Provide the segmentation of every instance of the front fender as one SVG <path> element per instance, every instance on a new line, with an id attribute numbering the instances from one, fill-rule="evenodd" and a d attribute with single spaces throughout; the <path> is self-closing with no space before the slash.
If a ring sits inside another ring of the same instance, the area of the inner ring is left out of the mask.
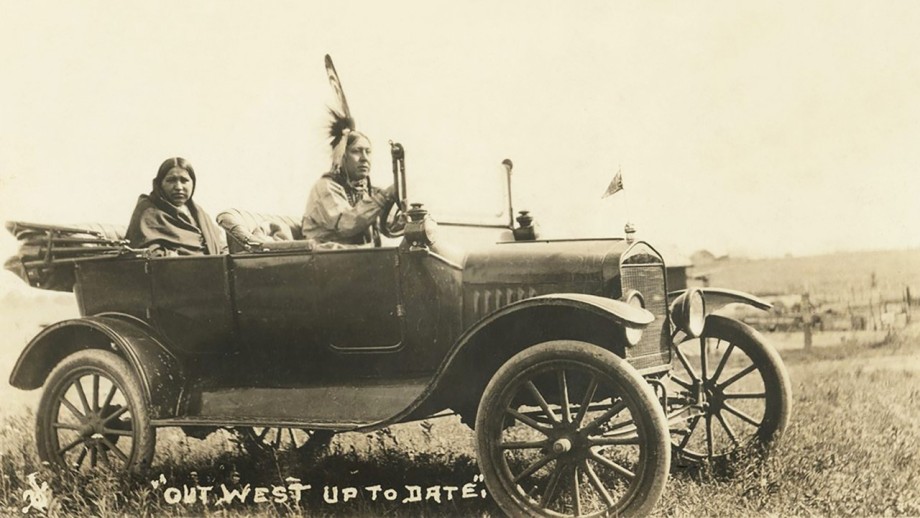
<path id="1" fill-rule="evenodd" d="M 762 310 L 768 310 L 772 308 L 772 304 L 751 294 L 735 290 L 719 288 L 707 288 L 695 288 L 702 292 L 706 307 L 706 312 L 710 313 L 728 304 L 737 303 L 743 303 Z M 681 290 L 668 293 L 668 299 L 672 301 L 677 297 L 686 292 L 688 290 Z"/>
<path id="2" fill-rule="evenodd" d="M 436 374 L 429 388 L 420 400 L 408 410 L 418 417 L 448 406 L 461 413 L 466 422 L 471 423 L 482 391 L 494 372 L 511 357 L 530 346 L 553 340 L 569 340 L 590 343 L 611 351 L 624 358 L 627 345 L 622 329 L 627 328 L 644 328 L 655 320 L 655 316 L 647 310 L 629 305 L 621 301 L 591 295 L 565 293 L 533 297 L 504 306 L 475 323 L 457 339 Z"/>
<path id="3" fill-rule="evenodd" d="M 533 297 L 504 307 L 488 316 L 483 322 L 487 323 L 510 313 L 522 310 L 534 305 L 541 305 L 566 306 L 586 310 L 608 318 L 621 325 L 633 328 L 643 328 L 653 322 L 655 318 L 653 314 L 646 309 L 632 306 L 622 301 L 593 295 L 570 293 L 562 293 Z"/>
<path id="4" fill-rule="evenodd" d="M 108 314 L 103 316 L 87 317 L 59 322 L 46 328 L 30 341 L 16 363 L 10 377 L 10 385 L 25 390 L 31 390 L 41 387 L 52 370 L 64 358 L 80 350 L 94 348 L 112 350 L 126 359 L 132 367 L 142 385 L 146 402 L 152 418 L 173 417 L 186 380 L 180 362 L 146 324 L 127 315 Z"/>
<path id="5" fill-rule="evenodd" d="M 442 366 L 442 370 L 448 369 L 463 352 L 479 342 L 491 342 L 500 337 L 503 344 L 519 343 L 510 353 L 498 354 L 506 359 L 524 347 L 545 341 L 560 339 L 574 339 L 603 345 L 623 356 L 624 343 L 617 343 L 609 325 L 615 328 L 643 328 L 654 321 L 655 316 L 646 309 L 635 307 L 618 300 L 592 295 L 573 293 L 562 293 L 533 297 L 507 305 L 493 312 L 473 325 L 458 338 Z M 496 347 L 489 355 L 494 355 L 500 347 Z"/>

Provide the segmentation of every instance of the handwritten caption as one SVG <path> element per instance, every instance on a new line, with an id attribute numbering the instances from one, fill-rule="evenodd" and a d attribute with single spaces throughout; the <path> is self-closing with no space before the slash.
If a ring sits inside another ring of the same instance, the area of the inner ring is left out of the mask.
<path id="1" fill-rule="evenodd" d="M 409 504 L 423 502 L 432 502 L 440 504 L 456 501 L 488 497 L 481 474 L 474 475 L 472 482 L 457 486 L 451 485 L 404 485 L 396 487 L 387 487 L 380 484 L 367 486 L 349 486 L 327 485 L 315 488 L 310 484 L 303 484 L 299 478 L 291 477 L 286 478 L 283 485 L 265 485 L 241 484 L 236 473 L 230 486 L 226 484 L 204 486 L 196 483 L 170 486 L 165 476 L 161 474 L 158 478 L 150 481 L 151 486 L 168 505 L 211 505 L 218 506 L 238 504 L 288 504 L 299 505 L 308 493 L 313 491 L 322 492 L 322 503 L 333 505 L 361 499 Z M 38 483 L 36 472 L 27 476 L 30 488 L 24 491 L 22 497 L 29 503 L 21 509 L 24 514 L 34 511 L 42 513 L 47 512 L 53 496 L 47 482 Z M 193 471 L 193 481 L 197 478 Z"/>
<path id="2" fill-rule="evenodd" d="M 166 486 L 166 478 L 162 474 L 159 480 L 151 481 L 152 486 L 157 490 L 162 484 L 162 498 L 165 503 L 171 505 L 228 505 L 236 503 L 241 504 L 300 504 L 306 494 L 315 491 L 322 491 L 322 503 L 333 505 L 347 502 L 358 499 L 366 499 L 373 502 L 379 501 L 398 502 L 404 504 L 423 502 L 432 502 L 440 504 L 460 500 L 486 498 L 488 492 L 482 487 L 483 475 L 475 475 L 473 481 L 459 486 L 447 485 L 422 486 L 418 485 L 406 485 L 395 487 L 387 487 L 379 484 L 368 486 L 349 486 L 327 485 L 315 488 L 310 484 L 305 484 L 298 478 L 288 477 L 283 485 L 260 485 L 244 484 L 209 486 L 196 485 Z"/>

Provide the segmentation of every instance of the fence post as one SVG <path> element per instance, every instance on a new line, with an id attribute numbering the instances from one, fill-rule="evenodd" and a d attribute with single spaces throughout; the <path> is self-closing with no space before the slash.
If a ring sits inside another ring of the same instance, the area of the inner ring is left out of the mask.
<path id="1" fill-rule="evenodd" d="M 810 296 L 808 292 L 802 293 L 801 306 L 804 337 L 804 349 L 809 351 L 812 347 L 812 320 L 811 316 L 812 310 L 810 300 Z"/>
<path id="2" fill-rule="evenodd" d="M 912 310 L 911 291 L 909 286 L 905 286 L 906 313 L 906 321 L 908 324 L 911 322 Z"/>

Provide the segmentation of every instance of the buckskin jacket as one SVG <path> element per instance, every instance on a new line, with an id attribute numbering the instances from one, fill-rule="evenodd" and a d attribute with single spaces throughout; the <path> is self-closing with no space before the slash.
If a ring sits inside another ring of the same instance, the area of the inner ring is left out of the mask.
<path id="1" fill-rule="evenodd" d="M 375 187 L 368 188 L 367 181 L 347 182 L 339 175 L 327 172 L 314 185 L 309 195 L 302 223 L 303 238 L 312 239 L 322 243 L 330 241 L 345 244 L 363 244 L 371 242 L 371 227 L 389 200 L 386 191 Z"/>

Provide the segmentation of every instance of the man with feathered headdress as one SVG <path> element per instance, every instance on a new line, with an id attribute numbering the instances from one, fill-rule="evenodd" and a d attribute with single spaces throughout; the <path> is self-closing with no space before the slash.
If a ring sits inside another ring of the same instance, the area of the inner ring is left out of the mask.
<path id="1" fill-rule="evenodd" d="M 372 186 L 369 177 L 371 166 L 371 144 L 367 136 L 356 130 L 331 61 L 327 55 L 326 64 L 334 88 L 340 99 L 340 110 L 330 109 L 332 120 L 329 133 L 332 147 L 332 167 L 314 185 L 309 195 L 302 225 L 304 237 L 319 242 L 332 242 L 357 245 L 373 242 L 374 224 L 384 207 L 395 201 L 394 187 L 380 189 Z"/>
<path id="2" fill-rule="evenodd" d="M 332 135 L 333 158 L 331 170 L 323 175 L 314 185 L 309 195 L 302 225 L 304 238 L 324 242 L 331 241 L 346 244 L 363 244 L 372 242 L 373 225 L 386 205 L 395 201 L 393 186 L 383 189 L 373 187 L 370 182 L 371 156 L 372 149 L 369 139 L 362 133 L 347 127 L 341 133 Z M 337 132 L 334 122 L 333 133 Z"/>

